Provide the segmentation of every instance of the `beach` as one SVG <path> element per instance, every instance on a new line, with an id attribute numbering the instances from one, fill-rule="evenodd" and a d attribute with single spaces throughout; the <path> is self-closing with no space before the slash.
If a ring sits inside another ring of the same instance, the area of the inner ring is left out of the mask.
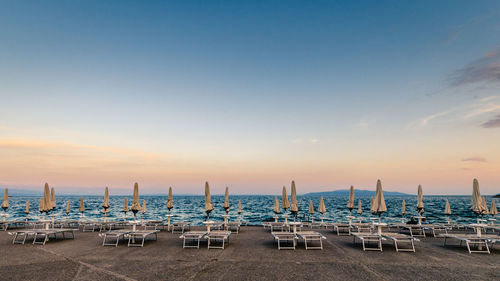
<path id="1" fill-rule="evenodd" d="M 183 249 L 180 234 L 163 231 L 159 233 L 157 241 L 148 241 L 143 248 L 128 248 L 125 242 L 121 242 L 117 247 L 101 247 L 102 239 L 97 232 L 75 232 L 75 239 L 50 241 L 44 246 L 28 244 L 22 245 L 12 245 L 12 237 L 5 231 L 0 232 L 0 250 L 3 256 L 0 260 L 0 275 L 2 280 L 309 280 L 461 280 L 500 280 L 500 249 L 498 245 L 493 247 L 491 254 L 468 254 L 466 248 L 452 245 L 442 247 L 442 238 L 427 237 L 416 243 L 416 253 L 396 252 L 389 242 L 384 243 L 383 252 L 363 251 L 360 244 L 352 245 L 352 236 L 337 236 L 330 230 L 318 230 L 328 238 L 323 242 L 324 250 L 305 250 L 303 243 L 299 243 L 296 250 L 278 250 L 269 231 L 257 226 L 244 226 L 239 234 L 232 234 L 228 245 L 224 250 L 212 249 L 208 250 L 205 243 L 198 249 Z"/>

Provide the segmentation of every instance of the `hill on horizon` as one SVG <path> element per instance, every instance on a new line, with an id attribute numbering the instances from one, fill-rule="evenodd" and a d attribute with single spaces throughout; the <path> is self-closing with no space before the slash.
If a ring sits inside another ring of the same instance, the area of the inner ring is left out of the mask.
<path id="1" fill-rule="evenodd" d="M 307 196 L 348 196 L 349 194 L 349 189 L 341 189 L 343 190 L 338 190 L 319 192 L 312 192 L 304 194 L 302 195 Z M 354 192 L 355 196 L 375 196 L 375 191 L 369 190 L 365 190 L 355 189 Z M 401 196 L 414 195 L 405 193 L 389 191 L 385 191 L 383 192 L 384 196 Z"/>

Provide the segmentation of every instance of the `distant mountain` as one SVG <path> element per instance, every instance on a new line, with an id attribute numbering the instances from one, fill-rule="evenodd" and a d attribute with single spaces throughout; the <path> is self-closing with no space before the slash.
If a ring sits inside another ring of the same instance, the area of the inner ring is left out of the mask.
<path id="1" fill-rule="evenodd" d="M 347 189 L 343 190 L 339 190 L 320 192 L 315 192 L 303 194 L 306 196 L 347 196 L 349 195 L 349 191 L 350 190 Z M 375 196 L 375 191 L 367 190 L 360 190 L 354 189 L 355 196 Z M 412 194 L 408 194 L 399 192 L 383 191 L 384 196 L 405 196 L 410 195 Z"/>
<path id="2" fill-rule="evenodd" d="M 500 198 L 500 193 L 495 195 L 494 194 L 493 198 Z"/>
<path id="3" fill-rule="evenodd" d="M 43 193 L 39 191 L 30 190 L 26 189 L 23 189 L 9 188 L 9 196 L 41 196 Z"/>

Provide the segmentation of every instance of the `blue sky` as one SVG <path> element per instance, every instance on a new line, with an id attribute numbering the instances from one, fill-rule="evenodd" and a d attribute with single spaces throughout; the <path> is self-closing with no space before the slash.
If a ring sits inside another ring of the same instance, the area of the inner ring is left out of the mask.
<path id="1" fill-rule="evenodd" d="M 436 193 L 469 193 L 473 177 L 478 177 L 487 192 L 494 193 L 499 184 L 500 152 L 495 148 L 500 136 L 500 74 L 500 3 L 496 1 L 199 1 L 166 2 L 162 1 L 3 1 L 0 7 L 0 150 L 7 155 L 0 163 L 0 182 L 8 186 L 38 186 L 47 181 L 63 188 L 111 186 L 123 187 L 138 181 L 153 193 L 173 184 L 187 193 L 202 191 L 202 183 L 207 179 L 222 191 L 226 184 L 243 194 L 250 187 L 255 194 L 277 189 L 294 178 L 303 192 L 355 186 L 374 187 L 378 177 L 390 188 L 413 193 L 419 183 Z"/>

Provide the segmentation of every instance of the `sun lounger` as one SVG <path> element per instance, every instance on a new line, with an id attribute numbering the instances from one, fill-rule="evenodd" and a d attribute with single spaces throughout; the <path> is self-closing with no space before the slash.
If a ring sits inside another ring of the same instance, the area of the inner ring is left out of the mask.
<path id="1" fill-rule="evenodd" d="M 99 234 L 99 236 L 103 237 L 103 241 L 102 246 L 114 246 L 116 247 L 121 239 L 125 239 L 126 235 L 132 231 L 130 230 L 126 230 L 120 229 L 122 230 L 110 230 L 106 232 Z"/>
<path id="2" fill-rule="evenodd" d="M 149 237 L 154 237 L 155 242 L 157 239 L 157 234 L 160 230 L 135 230 L 137 231 L 132 231 L 126 234 L 128 238 L 128 247 L 135 246 L 139 247 L 143 247 L 144 245 L 145 240 Z"/>
<path id="3" fill-rule="evenodd" d="M 480 237 L 476 235 L 470 235 L 450 234 L 446 234 L 442 235 L 443 239 L 444 237 L 443 246 L 446 246 L 446 243 L 448 239 L 454 239 L 460 241 L 460 247 L 464 241 L 465 242 L 469 253 L 486 253 L 490 254 L 490 249 L 489 251 L 488 243 L 489 241 L 487 236 L 483 237 L 482 236 Z M 477 249 L 475 250 L 471 250 L 471 246 L 473 246 L 475 245 Z"/>
<path id="4" fill-rule="evenodd" d="M 272 222 L 269 224 L 271 232 L 278 231 L 286 231 L 284 230 L 288 229 L 288 225 L 283 222 Z"/>
<path id="5" fill-rule="evenodd" d="M 71 234 L 71 239 L 74 239 L 74 230 L 72 229 L 30 229 L 28 230 L 24 230 L 12 232 L 9 232 L 9 234 L 14 236 L 13 240 L 13 244 L 24 244 L 26 240 L 29 236 L 33 236 L 33 244 L 40 244 L 44 245 L 51 237 L 57 240 L 57 234 L 61 235 L 63 239 L 66 239 L 66 234 Z"/>
<path id="6" fill-rule="evenodd" d="M 278 250 L 285 249 L 291 249 L 295 250 L 297 237 L 296 236 L 293 232 L 272 232 L 272 234 L 274 238 L 278 245 Z M 287 244 L 291 241 L 293 246 L 282 246 L 282 242 Z"/>
<path id="7" fill-rule="evenodd" d="M 179 238 L 183 239 L 183 248 L 199 248 L 201 239 L 203 239 L 207 233 L 206 231 L 187 231 L 189 232 L 184 232 Z M 186 245 L 186 241 L 196 241 L 197 243 L 198 244 L 194 246 L 190 245 Z"/>
<path id="8" fill-rule="evenodd" d="M 334 223 L 332 224 L 333 228 L 333 231 L 337 233 L 338 236 L 343 235 L 350 235 L 351 233 L 351 225 L 350 225 L 346 223 Z"/>
<path id="9" fill-rule="evenodd" d="M 384 239 L 381 235 L 368 233 L 354 233 L 354 232 L 350 234 L 353 236 L 353 244 L 357 243 L 356 242 L 356 238 L 362 242 L 363 249 L 364 251 L 369 250 L 382 251 L 382 240 L 385 240 Z M 377 247 L 370 247 L 366 246 L 371 242 L 375 242 L 377 245 Z"/>
<path id="10" fill-rule="evenodd" d="M 96 222 L 80 222 L 80 225 L 82 229 L 82 232 L 94 232 L 96 228 L 100 228 Z"/>
<path id="11" fill-rule="evenodd" d="M 172 233 L 183 233 L 187 230 L 190 230 L 190 224 L 187 222 L 175 222 L 171 224 Z"/>
<path id="12" fill-rule="evenodd" d="M 395 248 L 397 252 L 402 251 L 406 251 L 415 252 L 414 240 L 415 242 L 415 240 L 419 241 L 417 239 L 411 236 L 405 234 L 395 233 L 384 233 L 383 232 L 382 237 L 387 239 L 393 241 L 394 245 Z M 400 244 L 409 244 L 410 247 L 406 248 L 400 248 Z"/>
<path id="13" fill-rule="evenodd" d="M 17 221 L 11 221 L 1 222 L 2 228 L 6 232 L 9 227 L 12 228 L 24 228 L 28 225 L 27 224 L 26 220 L 19 220 Z"/>
<path id="14" fill-rule="evenodd" d="M 241 223 L 239 222 L 228 222 L 225 227 L 226 227 L 226 230 L 230 231 L 237 234 L 239 233 Z"/>
<path id="15" fill-rule="evenodd" d="M 351 226 L 351 232 L 362 233 L 371 233 L 372 231 L 372 224 L 370 223 L 352 223 Z"/>
<path id="16" fill-rule="evenodd" d="M 205 238 L 208 240 L 208 249 L 214 248 L 217 249 L 224 249 L 225 243 L 228 243 L 231 232 L 229 231 L 218 230 L 214 230 L 209 232 L 205 234 Z M 218 246 L 214 245 L 214 241 L 215 243 L 220 242 L 223 244 Z"/>
<path id="17" fill-rule="evenodd" d="M 321 234 L 321 233 L 313 231 L 300 231 L 302 232 L 298 232 L 295 234 L 299 237 L 297 238 L 304 240 L 304 242 L 306 250 L 311 249 L 323 249 L 322 244 L 322 240 L 327 238 Z M 309 242 L 310 243 L 319 242 L 319 246 L 309 246 L 311 245 L 307 243 Z"/>

